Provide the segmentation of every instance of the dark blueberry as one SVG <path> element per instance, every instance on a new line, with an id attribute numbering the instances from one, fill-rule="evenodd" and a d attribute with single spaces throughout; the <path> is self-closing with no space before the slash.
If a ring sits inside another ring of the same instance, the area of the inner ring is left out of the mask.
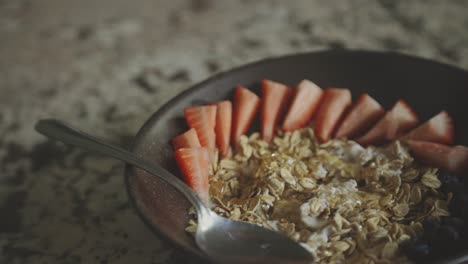
<path id="1" fill-rule="evenodd" d="M 438 177 L 442 184 L 441 188 L 440 189 L 442 192 L 447 193 L 451 192 L 455 194 L 462 193 L 464 192 L 464 185 L 462 180 L 458 177 L 451 174 L 445 172 L 441 172 Z"/>
<path id="2" fill-rule="evenodd" d="M 439 229 L 440 229 L 442 225 L 440 221 L 436 219 L 433 219 L 429 218 L 424 221 L 423 224 L 424 231 L 423 236 L 422 238 L 428 241 L 431 245 L 438 246 L 437 240 L 438 241 L 439 239 Z"/>
<path id="3" fill-rule="evenodd" d="M 366 186 L 366 182 L 363 180 L 361 180 L 357 182 L 358 188 L 362 188 Z"/>
<path id="4" fill-rule="evenodd" d="M 438 220 L 434 219 L 428 219 L 423 222 L 424 233 L 434 233 L 440 226 L 440 222 Z"/>
<path id="5" fill-rule="evenodd" d="M 440 189 L 442 193 L 452 193 L 455 195 L 457 195 L 463 193 L 465 190 L 465 188 L 463 184 L 459 183 L 446 183 L 448 184 L 443 184 Z"/>
<path id="6" fill-rule="evenodd" d="M 464 207 L 458 212 L 460 212 L 459 214 L 462 219 L 466 222 L 468 222 L 468 207 Z M 454 214 L 455 216 L 455 213 Z"/>
<path id="7" fill-rule="evenodd" d="M 442 219 L 442 223 L 445 225 L 451 226 L 452 227 L 458 231 L 461 232 L 465 227 L 465 222 L 463 219 L 456 217 L 446 217 Z"/>
<path id="8" fill-rule="evenodd" d="M 431 245 L 431 253 L 432 257 L 436 258 L 440 258 L 442 259 L 448 256 L 459 254 L 462 250 L 466 249 L 466 242 L 461 239 L 461 234 L 454 228 L 450 226 L 446 225 L 442 225 L 439 229 L 436 236 L 428 243 Z"/>
<path id="9" fill-rule="evenodd" d="M 454 196 L 452 201 L 450 204 L 449 209 L 453 216 L 461 216 L 466 222 L 468 219 L 463 216 L 465 213 L 467 218 L 468 216 L 468 211 L 466 210 L 468 207 L 468 194 L 464 193 L 459 193 L 455 195 Z"/>
<path id="10" fill-rule="evenodd" d="M 438 178 L 441 182 L 442 184 L 453 183 L 459 183 L 461 182 L 459 177 L 456 176 L 447 172 L 442 171 L 442 172 L 439 173 Z"/>
<path id="11" fill-rule="evenodd" d="M 430 256 L 431 250 L 431 246 L 425 241 L 421 240 L 417 240 L 407 245 L 404 249 L 407 255 L 412 259 L 416 261 L 420 261 L 425 260 Z"/>
<path id="12" fill-rule="evenodd" d="M 464 193 L 462 194 L 458 194 L 453 196 L 452 201 L 451 201 L 449 206 L 449 210 L 452 216 L 460 217 L 466 222 L 468 222 L 468 194 Z"/>
<path id="13" fill-rule="evenodd" d="M 458 231 L 454 228 L 450 226 L 446 225 L 442 225 L 438 230 L 436 233 L 436 235 L 431 242 L 439 248 L 442 249 L 453 246 L 453 243 L 459 239 L 460 235 Z"/>

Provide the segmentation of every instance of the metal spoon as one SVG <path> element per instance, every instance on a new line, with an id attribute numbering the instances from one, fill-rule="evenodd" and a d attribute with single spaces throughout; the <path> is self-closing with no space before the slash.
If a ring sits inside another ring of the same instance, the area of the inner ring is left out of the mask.
<path id="1" fill-rule="evenodd" d="M 236 221 L 219 216 L 204 205 L 196 193 L 183 182 L 157 164 L 150 163 L 119 147 L 108 144 L 90 135 L 80 131 L 58 120 L 48 119 L 36 122 L 35 129 L 40 133 L 53 139 L 121 160 L 140 168 L 166 181 L 182 193 L 192 204 L 197 211 L 198 221 L 198 228 L 196 232 L 196 241 L 201 250 L 213 261 L 219 263 L 293 263 L 309 263 L 313 261 L 311 254 L 299 244 L 276 232 L 248 223 Z"/>

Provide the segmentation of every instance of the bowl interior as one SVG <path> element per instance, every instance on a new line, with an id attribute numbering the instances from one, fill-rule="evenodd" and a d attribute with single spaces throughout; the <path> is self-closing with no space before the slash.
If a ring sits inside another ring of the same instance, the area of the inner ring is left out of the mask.
<path id="1" fill-rule="evenodd" d="M 133 150 L 139 156 L 161 165 L 169 171 L 181 177 L 173 158 L 173 151 L 170 144 L 171 138 L 187 129 L 183 116 L 183 107 L 231 98 L 234 87 L 239 84 L 250 88 L 258 93 L 259 81 L 266 78 L 281 82 L 293 86 L 303 79 L 308 79 L 323 87 L 345 87 L 351 89 L 354 99 L 365 91 L 378 100 L 388 109 L 400 98 L 406 100 L 414 109 L 423 121 L 441 110 L 446 110 L 455 118 L 457 144 L 468 145 L 468 124 L 467 120 L 468 106 L 462 98 L 468 98 L 468 73 L 457 68 L 426 60 L 393 53 L 384 53 L 357 51 L 328 51 L 295 55 L 267 60 L 252 64 L 224 73 L 219 74 L 187 90 L 169 102 L 154 114 L 150 118 L 140 130 L 135 139 Z M 126 178 L 129 195 L 141 217 L 155 232 L 185 251 L 199 256 L 203 256 L 195 245 L 192 237 L 184 231 L 189 218 L 188 213 L 190 206 L 187 200 L 174 189 L 163 181 L 131 166 L 126 167 Z"/>

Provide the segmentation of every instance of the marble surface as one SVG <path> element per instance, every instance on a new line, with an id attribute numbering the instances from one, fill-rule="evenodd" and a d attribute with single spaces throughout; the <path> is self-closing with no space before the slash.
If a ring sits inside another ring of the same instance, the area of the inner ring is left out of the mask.
<path id="1" fill-rule="evenodd" d="M 87 1 L 43 0 L 0 1 L 0 263 L 185 263 L 180 253 L 161 241 L 148 230 L 130 207 L 124 187 L 122 165 L 112 160 L 93 155 L 49 141 L 33 131 L 33 123 L 40 118 L 49 117 L 64 119 L 112 142 L 128 146 L 137 130 L 151 113 L 176 94 L 216 72 L 266 57 L 299 52 L 327 49 L 344 49 L 394 50 L 446 62 L 468 69 L 468 0 L 448 1 L 429 0 L 407 1 L 365 0 L 345 1 L 337 0 L 251 1 L 205 0 L 137 1 L 115 0 Z"/>

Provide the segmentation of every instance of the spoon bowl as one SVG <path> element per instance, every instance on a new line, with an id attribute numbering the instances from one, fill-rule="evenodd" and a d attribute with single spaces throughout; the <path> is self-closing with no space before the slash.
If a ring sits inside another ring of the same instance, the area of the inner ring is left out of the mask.
<path id="1" fill-rule="evenodd" d="M 200 249 L 213 261 L 220 263 L 293 263 L 304 264 L 312 262 L 312 256 L 307 250 L 287 237 L 278 233 L 256 225 L 220 217 L 203 204 L 197 194 L 179 179 L 158 165 L 146 161 L 119 147 L 111 145 L 57 120 L 48 119 L 39 121 L 35 127 L 37 131 L 44 135 L 67 144 L 79 147 L 111 157 L 115 158 L 140 168 L 157 177 L 162 179 L 175 188 L 189 200 L 197 212 L 198 225 L 196 235 L 196 242 Z"/>
<path id="2" fill-rule="evenodd" d="M 210 211 L 210 217 L 199 222 L 196 237 L 197 243 L 204 252 L 208 255 L 217 259 L 223 259 L 224 263 L 290 263 L 294 264 L 311 263 L 311 256 L 303 247 L 296 243 L 285 243 L 284 236 L 276 232 L 248 223 L 236 221 L 221 217 Z M 244 255 L 239 255 L 240 251 Z"/>

